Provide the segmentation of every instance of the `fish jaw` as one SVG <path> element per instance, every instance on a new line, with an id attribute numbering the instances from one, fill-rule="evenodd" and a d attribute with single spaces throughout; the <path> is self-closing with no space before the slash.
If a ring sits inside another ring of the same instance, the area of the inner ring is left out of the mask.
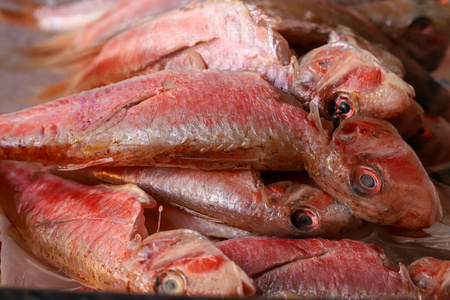
<path id="1" fill-rule="evenodd" d="M 214 244 L 198 233 L 190 230 L 180 229 L 153 234 L 143 241 L 134 253 L 132 264 L 142 265 L 148 270 L 143 275 L 142 282 L 148 282 L 147 290 L 152 293 L 175 296 L 180 295 L 214 297 L 242 297 L 254 295 L 256 290 L 253 280 L 240 268 L 220 251 Z"/>
<path id="2" fill-rule="evenodd" d="M 440 217 L 442 210 L 436 190 L 417 156 L 411 148 L 399 135 L 396 129 L 386 121 L 356 116 L 348 120 L 343 121 L 334 133 L 331 145 L 332 151 L 328 161 L 331 167 L 320 170 L 321 175 L 318 183 L 325 190 L 332 190 L 334 194 L 351 208 L 357 217 L 370 222 L 413 229 L 426 228 L 432 226 L 433 222 Z M 322 180 L 330 176 L 339 177 L 344 184 L 337 186 Z M 362 178 L 370 180 L 370 188 L 364 185 Z"/>
<path id="3" fill-rule="evenodd" d="M 415 94 L 414 89 L 397 75 L 386 68 L 369 52 L 344 42 L 336 42 L 314 49 L 300 59 L 299 66 L 296 73 L 292 93 L 302 99 L 306 99 L 317 103 L 323 115 L 333 118 L 332 110 L 336 107 L 336 96 L 340 94 L 348 95 L 348 101 L 355 114 L 373 117 L 380 119 L 386 119 L 399 115 L 411 105 L 411 99 Z"/>

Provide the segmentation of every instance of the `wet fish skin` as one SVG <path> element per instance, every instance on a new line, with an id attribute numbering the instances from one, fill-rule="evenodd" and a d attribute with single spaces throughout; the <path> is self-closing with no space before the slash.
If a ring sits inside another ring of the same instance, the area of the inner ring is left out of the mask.
<path id="1" fill-rule="evenodd" d="M 100 179 L 108 183 L 119 184 L 131 183 L 135 184 L 154 197 L 157 201 L 192 212 L 197 216 L 203 216 L 208 220 L 249 232 L 253 234 L 283 237 L 337 237 L 343 233 L 356 227 L 360 224 L 360 220 L 354 217 L 352 211 L 345 205 L 333 199 L 326 193 L 316 187 L 306 184 L 295 183 L 286 181 L 265 185 L 260 176 L 259 172 L 250 170 L 232 171 L 213 171 L 173 168 L 122 167 L 118 168 L 104 168 L 94 168 L 93 173 Z M 310 220 L 311 224 L 303 225 L 300 221 L 301 216 Z"/>
<path id="2" fill-rule="evenodd" d="M 278 292 L 289 291 L 300 296 L 326 298 L 390 298 L 394 297 L 407 298 L 418 298 L 418 290 L 413 284 L 404 265 L 392 262 L 380 248 L 366 243 L 344 239 L 335 241 L 322 239 L 286 239 L 263 237 L 249 237 L 223 241 L 216 244 L 224 253 L 244 269 L 256 282 L 258 295 L 270 295 Z"/>
<path id="3" fill-rule="evenodd" d="M 409 273 L 414 283 L 423 290 L 424 297 L 431 299 L 448 299 L 450 296 L 450 261 L 441 260 L 431 257 L 424 257 L 413 262 L 408 268 Z"/>
<path id="4" fill-rule="evenodd" d="M 293 54 L 288 44 L 276 31 L 272 30 L 277 21 L 257 9 L 250 10 L 241 2 L 225 2 L 198 3 L 162 14 L 127 30 L 111 39 L 103 45 L 99 54 L 94 57 L 88 68 L 81 70 L 68 80 L 57 96 L 63 96 L 101 86 L 135 76 L 164 69 L 192 69 L 191 64 L 187 55 L 188 50 L 199 51 L 195 48 L 205 48 L 201 55 L 207 55 L 207 67 L 211 69 L 251 70 L 259 72 L 265 77 L 273 78 L 274 84 L 280 88 L 288 84 L 293 72 L 291 63 Z M 234 50 L 238 45 L 242 49 L 239 54 Z M 166 38 L 168 34 L 172 36 L 170 40 Z M 204 16 L 199 20 L 198 15 Z M 175 56 L 181 56 L 178 60 Z"/>
<path id="5" fill-rule="evenodd" d="M 10 114 L 0 115 L 1 128 L 0 157 L 10 159 L 27 160 L 69 168 L 80 168 L 92 165 L 106 164 L 110 166 L 154 165 L 171 166 L 178 165 L 214 169 L 247 168 L 264 169 L 303 169 L 305 162 L 311 147 L 321 147 L 328 143 L 329 135 L 318 126 L 319 119 L 308 119 L 308 113 L 293 105 L 296 99 L 281 92 L 265 81 L 256 73 L 243 72 L 190 70 L 175 72 L 164 71 L 141 77 L 135 77 L 125 81 Z M 297 144 L 311 142 L 311 146 L 307 149 Z"/>
<path id="6" fill-rule="evenodd" d="M 185 230 L 163 232 L 149 236 L 144 224 L 143 206 L 140 201 L 152 208 L 156 202 L 136 186 L 85 186 L 11 162 L 0 161 L 0 177 L 2 184 L 2 200 L 1 205 L 11 222 L 17 236 L 32 253 L 85 285 L 99 290 L 141 293 L 153 293 L 173 295 L 233 297 L 254 295 L 254 285 L 251 279 L 208 240 L 196 232 Z"/>
<path id="7" fill-rule="evenodd" d="M 416 155 L 388 122 L 357 116 L 342 121 L 331 137 L 320 119 L 317 108 L 308 113 L 294 105 L 299 105 L 293 97 L 278 90 L 254 73 L 223 71 L 209 71 L 192 70 L 175 72 L 164 71 L 141 77 L 135 77 L 119 83 L 65 98 L 12 114 L 0 115 L 0 158 L 32 161 L 73 169 L 96 165 L 115 166 L 179 166 L 204 169 L 306 170 L 325 192 L 349 205 L 357 217 L 368 221 L 414 229 L 429 227 L 440 212 L 439 201 L 432 184 Z M 376 192 L 361 193 L 361 188 L 355 190 L 355 174 L 358 169 L 376 168 L 371 174 L 378 174 Z"/>

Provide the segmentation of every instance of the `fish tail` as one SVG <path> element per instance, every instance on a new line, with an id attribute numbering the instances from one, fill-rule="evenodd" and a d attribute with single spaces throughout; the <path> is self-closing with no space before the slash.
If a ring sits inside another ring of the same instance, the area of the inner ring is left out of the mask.
<path id="1" fill-rule="evenodd" d="M 21 11 L 10 10 L 2 8 L 0 10 L 0 21 L 31 28 L 36 29 L 37 29 L 37 20 L 34 18 L 32 9 L 28 9 Z"/>
<path id="2" fill-rule="evenodd" d="M 48 57 L 55 55 L 60 55 L 65 53 L 72 49 L 72 41 L 76 32 L 76 31 L 58 35 L 54 37 L 49 39 L 29 46 L 19 47 L 14 49 L 17 53 L 25 57 L 37 58 Z"/>

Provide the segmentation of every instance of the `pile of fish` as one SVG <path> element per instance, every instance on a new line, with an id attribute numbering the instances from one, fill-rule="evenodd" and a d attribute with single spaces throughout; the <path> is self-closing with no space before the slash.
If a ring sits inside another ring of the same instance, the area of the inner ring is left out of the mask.
<path id="1" fill-rule="evenodd" d="M 2 285 L 20 287 L 214 297 L 226 297 L 411 298 L 449 299 L 450 295 L 450 138 L 450 91 L 434 73 L 444 58 L 450 38 L 450 9 L 448 1 L 256 0 L 187 1 L 183 0 L 84 0 L 49 6 L 30 1 L 9 1 L 14 9 L 0 8 L 0 20 L 55 34 L 48 40 L 13 51 L 28 68 L 43 68 L 64 74 L 67 79 L 39 89 L 28 109 L 0 115 L 0 192 L 2 253 L 1 258 Z M 13 265 L 19 253 L 28 263 L 20 270 Z"/>

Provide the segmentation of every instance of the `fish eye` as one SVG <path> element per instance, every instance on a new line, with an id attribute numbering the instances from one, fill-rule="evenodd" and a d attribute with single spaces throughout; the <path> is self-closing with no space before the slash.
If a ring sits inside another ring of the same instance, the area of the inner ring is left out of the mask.
<path id="1" fill-rule="evenodd" d="M 381 189 L 381 182 L 380 177 L 376 171 L 372 167 L 361 166 L 355 171 L 354 182 L 354 186 L 356 190 L 364 194 L 377 194 Z"/>
<path id="2" fill-rule="evenodd" d="M 424 124 L 422 124 L 422 125 L 417 131 L 416 136 L 422 138 L 420 139 L 426 140 L 430 139 L 432 136 L 432 134 L 429 128 Z"/>
<path id="3" fill-rule="evenodd" d="M 347 119 L 354 115 L 354 109 L 353 109 L 350 101 L 348 95 L 341 93 L 335 98 L 333 100 L 328 102 L 328 112 L 333 119 L 336 119 L 337 117 L 341 119 Z"/>
<path id="4" fill-rule="evenodd" d="M 171 271 L 166 273 L 165 273 L 157 278 L 156 283 L 156 290 L 158 294 L 167 295 L 183 295 L 185 291 L 185 287 L 186 283 L 184 276 L 177 272 Z"/>
<path id="5" fill-rule="evenodd" d="M 428 34 L 430 32 L 434 29 L 434 25 L 433 21 L 426 17 L 421 17 L 414 20 L 409 27 L 409 31 L 410 30 L 414 33 L 422 35 Z"/>
<path id="6" fill-rule="evenodd" d="M 296 228 L 301 229 L 312 229 L 318 226 L 319 224 L 319 218 L 317 214 L 312 210 L 308 208 L 303 207 L 298 209 L 291 215 L 291 222 Z"/>

